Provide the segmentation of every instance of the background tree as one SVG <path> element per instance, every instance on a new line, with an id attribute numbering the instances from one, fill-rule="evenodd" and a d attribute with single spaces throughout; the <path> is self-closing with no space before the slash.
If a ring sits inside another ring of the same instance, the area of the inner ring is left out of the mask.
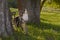
<path id="1" fill-rule="evenodd" d="M 5 36 L 5 37 L 12 34 L 13 32 L 12 31 L 12 27 L 11 18 L 11 14 L 9 10 L 7 0 L 0 0 L 0 36 Z"/>
<path id="2" fill-rule="evenodd" d="M 12 6 L 15 4 L 17 6 L 18 5 L 18 8 L 21 9 L 20 12 L 24 12 L 24 9 L 27 9 L 28 10 L 28 14 L 29 14 L 29 22 L 35 23 L 35 24 L 40 24 L 40 13 L 45 2 L 46 2 L 46 0 L 19 0 L 19 1 L 15 1 L 13 0 L 12 4 L 14 2 L 14 4 Z M 22 8 L 21 7 L 22 6 Z M 11 1 L 11 0 L 10 0 Z M 17 4 L 18 3 L 18 4 Z M 16 4 L 17 4 L 17 5 Z"/>
<path id="3" fill-rule="evenodd" d="M 40 1 L 42 0 L 17 0 L 19 13 L 21 22 L 20 26 L 21 25 L 22 26 L 24 31 L 27 33 L 27 28 L 28 27 L 24 26 L 24 28 L 22 24 L 25 24 L 26 26 L 26 23 L 24 22 L 22 23 L 22 18 L 23 14 L 26 8 L 28 13 L 29 18 L 29 22 L 32 23 L 40 25 L 40 11 L 42 8 L 45 1 L 46 0 Z"/>

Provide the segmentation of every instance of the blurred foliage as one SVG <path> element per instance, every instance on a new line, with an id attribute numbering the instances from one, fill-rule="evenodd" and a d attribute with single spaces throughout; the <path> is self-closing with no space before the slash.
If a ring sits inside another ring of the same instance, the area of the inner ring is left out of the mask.
<path id="1" fill-rule="evenodd" d="M 60 0 L 47 0 L 44 5 L 44 6 L 49 7 L 56 8 L 60 8 Z M 17 8 L 17 0 L 8 0 L 9 7 Z"/>
<path id="2" fill-rule="evenodd" d="M 44 5 L 44 7 L 51 8 L 60 8 L 60 2 L 59 4 L 60 0 L 47 0 Z"/>
<path id="3" fill-rule="evenodd" d="M 53 0 L 56 4 L 60 5 L 60 0 Z"/>
<path id="4" fill-rule="evenodd" d="M 8 6 L 11 7 L 16 8 L 17 6 L 17 0 L 8 0 Z"/>

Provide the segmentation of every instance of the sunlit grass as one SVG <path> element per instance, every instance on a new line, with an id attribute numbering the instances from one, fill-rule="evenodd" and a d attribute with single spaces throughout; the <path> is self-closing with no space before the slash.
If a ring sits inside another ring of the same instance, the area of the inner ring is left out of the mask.
<path id="1" fill-rule="evenodd" d="M 48 22 L 52 24 L 59 25 L 60 25 L 60 14 L 58 13 L 54 13 L 42 12 L 41 14 L 41 18 L 44 19 L 44 20 L 40 20 L 42 21 L 46 20 L 44 21 L 47 22 Z"/>

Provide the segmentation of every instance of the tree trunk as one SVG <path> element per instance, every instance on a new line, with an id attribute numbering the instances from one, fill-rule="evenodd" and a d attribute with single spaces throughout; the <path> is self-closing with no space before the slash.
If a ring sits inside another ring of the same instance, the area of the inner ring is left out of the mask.
<path id="1" fill-rule="evenodd" d="M 43 6 L 46 1 L 47 0 L 27 0 L 26 6 L 28 10 L 29 14 L 29 21 L 36 24 L 40 24 L 40 14 Z"/>
<path id="2" fill-rule="evenodd" d="M 27 9 L 29 17 L 29 22 L 37 24 L 40 24 L 40 0 L 18 0 L 18 4 L 19 6 L 18 7 L 20 12 L 20 16 L 22 12 L 23 13 L 25 9 Z M 21 10 L 21 8 L 22 8 L 22 9 Z"/>
<path id="3" fill-rule="evenodd" d="M 29 22 L 37 24 L 40 24 L 40 0 L 27 0 L 26 7 L 27 11 L 28 9 L 29 18 Z"/>
<path id="4" fill-rule="evenodd" d="M 12 34 L 12 28 L 11 17 L 9 16 L 12 16 L 8 13 L 10 13 L 8 7 L 7 0 L 1 0 L 0 7 L 0 36 L 5 36 L 5 37 Z"/>

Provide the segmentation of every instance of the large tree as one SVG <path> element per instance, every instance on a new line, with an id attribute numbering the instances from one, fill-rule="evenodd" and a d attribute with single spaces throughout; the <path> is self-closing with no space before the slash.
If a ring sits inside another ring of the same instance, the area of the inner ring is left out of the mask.
<path id="1" fill-rule="evenodd" d="M 40 24 L 40 13 L 44 4 L 46 0 L 18 0 L 18 3 L 19 7 L 18 7 L 20 11 L 21 12 L 22 12 L 23 13 L 25 8 L 26 10 L 27 8 L 29 17 L 29 22 L 35 23 L 36 24 Z M 21 14 L 20 12 L 20 16 Z"/>
<path id="2" fill-rule="evenodd" d="M 8 6 L 7 0 L 0 0 L 0 36 L 4 36 L 7 37 L 7 36 L 12 34 L 13 32 L 12 33 L 12 28 L 11 17 L 10 12 Z"/>
<path id="3" fill-rule="evenodd" d="M 23 20 L 21 20 L 22 19 L 23 14 L 25 12 L 25 9 L 27 9 L 27 12 L 28 12 L 29 21 L 27 22 L 34 23 L 34 24 L 37 24 L 40 25 L 40 12 L 41 12 L 43 5 L 45 3 L 46 0 L 44 0 L 42 1 L 42 0 L 17 0 L 17 3 L 18 3 L 18 10 L 19 10 L 20 20 L 22 22 L 20 24 L 24 31 L 27 32 L 27 27 L 26 26 L 23 26 L 23 25 L 26 25 L 26 22 L 23 22 Z M 22 24 L 24 24 L 22 25 Z"/>

